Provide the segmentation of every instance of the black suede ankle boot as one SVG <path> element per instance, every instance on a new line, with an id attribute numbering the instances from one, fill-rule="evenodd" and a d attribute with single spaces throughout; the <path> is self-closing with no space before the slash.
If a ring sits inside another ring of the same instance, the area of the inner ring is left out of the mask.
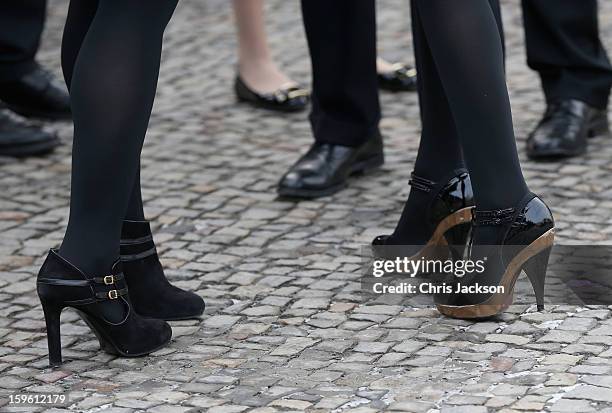
<path id="1" fill-rule="evenodd" d="M 179 320 L 197 318 L 203 314 L 205 306 L 203 299 L 195 293 L 183 290 L 170 284 L 166 278 L 155 247 L 149 223 L 145 221 L 135 221 L 127 220 L 123 222 L 121 248 L 121 259 L 131 299 L 137 312 L 143 316 L 168 320 Z"/>
<path id="2" fill-rule="evenodd" d="M 43 308 L 47 329 L 50 365 L 62 364 L 60 332 L 60 316 L 63 309 L 69 307 L 75 309 L 96 335 L 103 350 L 111 354 L 127 357 L 133 357 L 145 355 L 163 347 L 170 342 L 172 331 L 168 323 L 162 320 L 141 317 L 134 309 L 129 297 L 119 260 L 109 273 L 98 276 L 89 276 L 60 256 L 55 250 L 51 250 L 40 271 L 37 280 L 37 291 Z"/>

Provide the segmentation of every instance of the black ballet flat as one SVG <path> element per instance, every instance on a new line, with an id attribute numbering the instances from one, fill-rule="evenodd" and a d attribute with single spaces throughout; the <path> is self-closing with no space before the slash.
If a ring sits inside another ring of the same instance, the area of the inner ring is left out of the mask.
<path id="1" fill-rule="evenodd" d="M 237 96 L 240 101 L 248 103 L 256 107 L 275 111 L 286 112 L 296 112 L 305 110 L 309 104 L 310 98 L 310 94 L 308 90 L 298 86 L 291 86 L 286 88 L 282 88 L 272 93 L 267 93 L 261 94 L 256 92 L 249 88 L 238 75 L 235 81 L 235 91 Z"/>
<path id="2" fill-rule="evenodd" d="M 407 91 L 411 92 L 417 90 L 417 70 L 403 63 L 397 63 L 393 65 L 393 71 L 382 73 L 378 73 L 378 81 L 380 89 L 392 92 L 405 92 Z"/>
<path id="3" fill-rule="evenodd" d="M 428 224 L 431 230 L 432 236 L 425 245 L 414 251 L 408 253 L 412 257 L 428 256 L 432 254 L 438 255 L 443 251 L 451 254 L 456 257 L 462 255 L 468 239 L 472 217 L 472 211 L 474 207 L 474 200 L 470 177 L 466 169 L 459 169 L 452 172 L 450 180 L 445 180 L 439 183 L 417 176 L 413 173 L 409 182 L 413 189 L 425 192 L 431 196 L 431 200 L 426 212 Z M 399 246 L 392 235 L 383 235 L 375 238 L 372 242 L 374 253 L 379 256 L 389 257 L 389 253 L 397 252 Z"/>
<path id="4" fill-rule="evenodd" d="M 136 311 L 142 316 L 170 321 L 198 318 L 203 314 L 205 307 L 204 300 L 198 295 L 192 292 L 184 290 L 172 285 L 167 279 L 157 253 L 148 221 L 128 221 L 123 222 L 121 245 L 121 259 L 126 280 L 130 293 L 130 298 Z"/>
<path id="5" fill-rule="evenodd" d="M 449 283 L 451 294 L 434 294 L 434 300 L 439 312 L 452 318 L 467 319 L 483 319 L 498 315 L 507 309 L 512 303 L 514 286 L 521 272 L 525 272 L 533 287 L 538 311 L 544 310 L 544 286 L 549 257 L 554 243 L 555 226 L 551 211 L 543 201 L 534 194 L 528 193 L 517 206 L 501 210 L 485 211 L 473 210 L 473 226 L 499 227 L 499 235 L 494 245 L 479 245 L 470 247 L 469 259 L 474 262 L 480 261 L 485 262 L 484 271 L 459 278 L 453 276 Z"/>
<path id="6" fill-rule="evenodd" d="M 128 291 L 119 260 L 113 267 L 110 273 L 99 276 L 88 276 L 59 255 L 55 250 L 51 250 L 38 274 L 37 283 L 37 291 L 42 305 L 46 323 L 50 365 L 54 366 L 62 364 L 60 329 L 60 316 L 63 309 L 69 307 L 75 309 L 98 338 L 101 349 L 111 354 L 123 357 L 135 357 L 147 355 L 167 345 L 172 338 L 172 330 L 164 320 L 144 318 L 135 311 L 128 295 Z"/>

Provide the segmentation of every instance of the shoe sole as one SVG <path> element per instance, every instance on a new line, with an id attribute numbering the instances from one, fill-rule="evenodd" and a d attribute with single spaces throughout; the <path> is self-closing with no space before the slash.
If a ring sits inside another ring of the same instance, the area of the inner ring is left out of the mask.
<path id="1" fill-rule="evenodd" d="M 556 150 L 534 153 L 527 153 L 527 155 L 530 159 L 545 160 L 553 160 L 571 157 L 580 156 L 586 153 L 586 146 L 574 151 L 560 150 Z M 587 133 L 587 138 L 591 138 L 602 137 L 611 135 L 609 122 L 607 118 L 597 119 L 590 124 Z"/>
<path id="2" fill-rule="evenodd" d="M 33 118 L 45 120 L 50 120 L 54 121 L 63 120 L 72 120 L 72 114 L 60 113 L 53 113 L 34 110 L 26 108 L 19 106 L 9 104 L 5 104 L 6 108 L 15 113 L 27 118 Z"/>
<path id="3" fill-rule="evenodd" d="M 503 275 L 500 285 L 504 287 L 504 294 L 495 294 L 481 304 L 477 304 L 464 306 L 453 306 L 438 304 L 436 306 L 439 312 L 444 315 L 452 318 L 463 319 L 486 319 L 498 315 L 507 309 L 512 303 L 514 286 L 526 262 L 531 258 L 537 255 L 544 250 L 553 246 L 554 242 L 555 229 L 553 228 L 545 233 L 518 253 L 511 261 Z"/>
<path id="4" fill-rule="evenodd" d="M 75 309 L 79 315 L 90 328 L 99 341 L 100 347 L 103 351 L 109 354 L 119 356 L 126 358 L 133 358 L 146 356 L 167 346 L 171 342 L 172 336 L 169 337 L 169 339 L 153 349 L 138 353 L 126 353 L 122 351 L 108 338 L 101 332 L 89 318 L 87 314 L 79 310 Z"/>
<path id="5" fill-rule="evenodd" d="M 241 103 L 247 104 L 259 109 L 262 109 L 284 113 L 294 113 L 301 112 L 307 109 L 308 104 L 298 107 L 291 107 L 279 106 L 258 101 L 243 97 L 237 96 L 238 102 Z"/>
<path id="6" fill-rule="evenodd" d="M 197 315 L 180 317 L 172 318 L 159 318 L 159 319 L 170 322 L 177 321 L 196 320 L 201 319 L 201 318 L 204 313 L 203 311 L 202 313 L 201 313 Z"/>
<path id="7" fill-rule="evenodd" d="M 7 149 L 0 147 L 0 156 L 5 156 L 17 158 L 22 158 L 34 156 L 44 155 L 53 152 L 61 143 L 59 139 L 54 139 L 49 141 L 34 144 L 30 144 L 12 148 L 12 149 L 7 148 Z"/>
<path id="8" fill-rule="evenodd" d="M 149 318 L 155 318 L 160 319 L 166 321 L 180 321 L 189 320 L 200 319 L 204 313 L 206 309 L 205 304 L 203 309 L 200 313 L 196 314 L 179 317 L 146 317 Z M 144 317 L 141 313 L 140 315 Z"/>
<path id="9" fill-rule="evenodd" d="M 323 189 L 317 190 L 294 189 L 288 188 L 278 188 L 277 192 L 279 196 L 286 198 L 309 199 L 313 199 L 332 195 L 344 189 L 348 186 L 348 179 L 343 182 Z M 381 167 L 384 163 L 384 154 L 381 153 L 371 158 L 355 163 L 350 169 L 349 176 L 364 174 Z"/>

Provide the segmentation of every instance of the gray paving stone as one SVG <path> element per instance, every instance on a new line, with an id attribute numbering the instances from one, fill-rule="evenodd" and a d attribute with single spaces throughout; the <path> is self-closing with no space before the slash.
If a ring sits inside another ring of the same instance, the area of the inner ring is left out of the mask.
<path id="1" fill-rule="evenodd" d="M 584 412 L 586 413 L 596 411 L 595 407 L 591 405 L 591 402 L 587 400 L 580 400 L 564 399 L 564 398 L 559 400 L 550 407 L 551 412 L 565 413 Z"/>
<path id="2" fill-rule="evenodd" d="M 581 384 L 576 387 L 565 394 L 563 398 L 574 399 L 584 399 L 596 401 L 608 402 L 612 402 L 612 389 L 590 385 L 585 384 Z"/>

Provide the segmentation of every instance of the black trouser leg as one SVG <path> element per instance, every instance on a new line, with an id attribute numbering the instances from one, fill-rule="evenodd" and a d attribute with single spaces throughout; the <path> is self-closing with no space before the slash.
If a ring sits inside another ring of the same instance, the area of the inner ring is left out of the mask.
<path id="1" fill-rule="evenodd" d="M 439 103 L 450 108 L 463 154 L 473 182 L 477 208 L 482 209 L 499 209 L 514 205 L 520 200 L 527 190 L 520 167 L 514 135 L 510 104 L 505 79 L 503 61 L 503 48 L 493 8 L 488 0 L 466 0 L 459 2 L 452 0 L 413 0 L 413 5 L 416 9 L 415 17 L 420 25 L 437 73 L 427 73 L 426 76 L 438 77 L 447 100 Z M 424 121 L 428 123 L 437 121 L 433 118 Z M 428 90 L 421 90 L 423 94 L 428 95 Z"/>
<path id="2" fill-rule="evenodd" d="M 528 63 L 531 68 L 539 72 L 547 101 L 559 99 L 578 99 L 600 109 L 607 107 L 612 81 L 612 67 L 599 37 L 597 0 L 523 0 L 524 18 L 526 37 Z"/>
<path id="3" fill-rule="evenodd" d="M 375 4 L 374 0 L 302 0 L 303 17 L 312 61 L 313 81 L 312 112 L 310 118 L 314 135 L 316 141 L 347 146 L 358 146 L 377 133 L 380 116 L 376 70 L 376 33 Z"/>
<path id="4" fill-rule="evenodd" d="M 159 70 L 163 32 L 176 6 L 176 0 L 103 0 L 98 3 L 93 20 L 87 8 L 75 8 L 69 17 L 79 21 L 70 23 L 75 28 L 88 26 L 83 22 L 90 18 L 90 23 L 78 52 L 65 50 L 63 56 L 66 60 L 63 67 L 70 67 L 69 56 L 76 56 L 72 74 L 67 74 L 70 84 L 75 127 L 70 214 L 69 224 L 60 253 L 78 267 L 89 273 L 103 273 L 118 256 L 121 230 L 138 172 L 140 153 L 147 128 L 155 94 Z M 71 38 L 65 42 L 64 47 L 73 47 L 81 43 Z M 78 3 L 86 0 L 72 0 Z"/>
<path id="5" fill-rule="evenodd" d="M 34 59 L 39 47 L 40 39 L 44 26 L 46 11 L 46 0 L 1 0 L 0 5 L 0 81 L 11 81 L 19 78 L 36 67 Z"/>

